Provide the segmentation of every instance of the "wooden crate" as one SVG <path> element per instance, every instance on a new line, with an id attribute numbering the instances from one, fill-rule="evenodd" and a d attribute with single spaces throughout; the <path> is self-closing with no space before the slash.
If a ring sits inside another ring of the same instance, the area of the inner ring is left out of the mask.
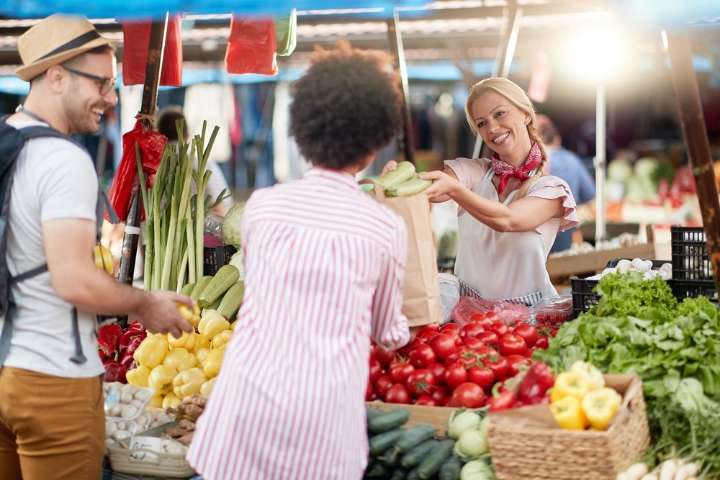
<path id="1" fill-rule="evenodd" d="M 614 259 L 621 258 L 639 258 L 649 260 L 656 259 L 656 252 L 654 243 L 648 243 L 618 249 L 598 251 L 585 254 L 554 258 L 549 258 L 546 263 L 547 270 L 551 278 L 568 277 L 574 275 L 599 272 L 606 268 L 608 262 Z"/>
<path id="2" fill-rule="evenodd" d="M 437 436 L 443 438 L 446 436 L 447 425 L 452 414 L 458 408 L 407 405 L 392 404 L 376 401 L 374 402 L 366 402 L 366 406 L 386 411 L 401 407 L 407 409 L 410 413 L 410 420 L 403 426 L 412 427 L 421 424 L 429 424 L 436 428 Z"/>

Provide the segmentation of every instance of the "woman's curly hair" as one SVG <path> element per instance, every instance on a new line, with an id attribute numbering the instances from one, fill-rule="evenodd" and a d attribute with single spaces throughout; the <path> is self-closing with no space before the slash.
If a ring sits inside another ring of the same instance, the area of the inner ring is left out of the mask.
<path id="1" fill-rule="evenodd" d="M 335 169 L 341 169 L 360 162 L 387 144 L 401 127 L 402 101 L 399 78 L 392 68 L 392 61 L 390 55 L 377 51 L 365 51 L 351 47 L 348 41 L 337 41 L 333 50 L 317 48 L 312 56 L 310 70 L 293 85 L 293 100 L 290 106 L 290 120 L 289 133 L 296 141 L 302 155 L 314 165 Z"/>

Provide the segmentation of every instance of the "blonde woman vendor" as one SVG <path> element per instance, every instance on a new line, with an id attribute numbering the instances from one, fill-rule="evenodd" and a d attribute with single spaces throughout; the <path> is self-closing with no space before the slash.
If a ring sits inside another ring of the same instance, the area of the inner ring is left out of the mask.
<path id="1" fill-rule="evenodd" d="M 548 157 L 536 126 L 536 112 L 525 92 L 513 82 L 503 78 L 488 78 L 473 86 L 465 105 L 465 113 L 472 128 L 494 152 L 491 158 L 447 160 L 443 171 L 426 172 L 421 177 L 435 181 L 425 192 L 433 203 L 453 200 L 458 204 L 459 238 L 455 272 L 459 279 L 487 299 L 508 299 L 530 305 L 546 296 L 557 294 L 545 267 L 546 259 L 558 232 L 577 226 L 576 203 L 566 182 L 544 172 Z M 384 170 L 393 171 L 396 165 L 392 161 Z"/>

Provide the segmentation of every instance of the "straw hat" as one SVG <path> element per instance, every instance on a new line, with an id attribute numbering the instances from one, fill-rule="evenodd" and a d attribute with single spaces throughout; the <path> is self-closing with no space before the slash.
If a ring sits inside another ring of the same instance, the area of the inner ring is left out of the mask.
<path id="1" fill-rule="evenodd" d="M 46 18 L 25 32 L 19 39 L 18 47 L 23 66 L 15 71 L 15 75 L 23 80 L 28 81 L 43 73 L 50 67 L 61 63 L 88 51 L 101 46 L 117 43 L 118 41 L 102 37 L 96 30 L 93 24 L 83 17 L 68 16 L 60 14 L 55 14 Z"/>

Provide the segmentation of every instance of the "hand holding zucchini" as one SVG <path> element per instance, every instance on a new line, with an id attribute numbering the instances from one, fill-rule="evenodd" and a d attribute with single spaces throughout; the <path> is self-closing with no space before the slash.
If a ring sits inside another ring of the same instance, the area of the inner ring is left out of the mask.
<path id="1" fill-rule="evenodd" d="M 377 183 L 383 188 L 385 195 L 389 197 L 410 196 L 421 192 L 427 188 L 432 184 L 432 180 L 425 180 L 418 178 L 414 164 L 404 161 L 399 163 L 396 169 L 381 178 Z"/>

